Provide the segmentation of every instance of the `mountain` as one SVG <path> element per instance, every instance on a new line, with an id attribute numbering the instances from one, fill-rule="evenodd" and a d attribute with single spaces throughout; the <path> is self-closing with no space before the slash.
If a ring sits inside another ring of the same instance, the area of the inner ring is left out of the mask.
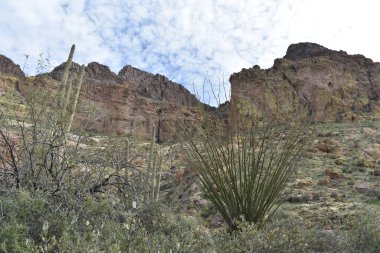
<path id="1" fill-rule="evenodd" d="M 284 57 L 274 61 L 274 65 L 268 69 L 262 69 L 257 66 L 234 73 L 230 78 L 232 102 L 245 101 L 254 105 L 254 109 L 265 114 L 278 113 L 284 116 L 294 115 L 294 113 L 313 116 L 314 120 L 326 122 L 341 121 L 353 121 L 361 118 L 380 117 L 380 104 L 379 100 L 380 90 L 380 63 L 375 63 L 371 60 L 361 55 L 350 55 L 343 51 L 334 51 L 314 43 L 299 43 L 290 45 Z"/>
<path id="2" fill-rule="evenodd" d="M 149 73 L 130 66 L 125 67 L 116 75 L 106 66 L 93 61 L 85 67 L 85 76 L 80 95 L 78 109 L 74 119 L 78 125 L 85 126 L 90 130 L 94 130 L 106 133 L 130 134 L 150 138 L 153 126 L 158 126 L 157 137 L 159 141 L 170 139 L 176 134 L 176 130 L 184 124 L 195 129 L 199 125 L 200 115 L 197 107 L 200 103 L 197 98 L 181 85 L 171 81 L 163 75 Z M 7 85 L 13 86 L 23 94 L 27 93 L 28 81 L 21 69 L 8 58 L 3 55 L 0 59 L 0 72 L 17 79 L 17 81 L 0 77 L 0 94 Z M 65 63 L 54 68 L 50 73 L 42 75 L 40 79 L 36 78 L 33 82 L 41 82 L 40 85 L 47 85 L 57 91 Z M 69 77 L 72 81 L 80 68 L 79 64 L 73 63 Z M 212 107 L 203 105 L 209 112 Z"/>
<path id="3" fill-rule="evenodd" d="M 335 51 L 314 43 L 299 43 L 290 45 L 284 57 L 276 60 L 270 69 L 262 69 L 257 66 L 232 74 L 230 78 L 231 88 L 231 103 L 227 102 L 218 108 L 203 105 L 207 112 L 226 123 L 230 105 L 238 103 L 252 105 L 256 113 L 272 114 L 276 113 L 282 117 L 301 115 L 312 116 L 315 121 L 330 122 L 359 120 L 363 118 L 380 118 L 380 65 L 361 55 L 350 55 L 343 51 Z M 117 75 L 106 66 L 93 61 L 86 66 L 84 81 L 80 95 L 78 111 L 75 117 L 76 124 L 105 133 L 115 133 L 136 135 L 149 138 L 154 124 L 158 127 L 157 138 L 162 141 L 172 138 L 183 124 L 194 129 L 200 126 L 200 114 L 197 107 L 200 103 L 197 98 L 182 86 L 162 75 L 149 73 L 130 66 L 124 66 Z M 42 85 L 47 85 L 57 91 L 65 63 L 58 66 L 44 76 L 44 80 L 37 78 L 26 78 L 20 67 L 7 57 L 0 55 L 0 72 L 6 75 L 0 75 L 0 98 L 8 86 L 12 86 L 24 96 L 27 90 L 28 83 L 40 80 Z M 78 64 L 72 63 L 70 79 L 74 79 L 80 68 Z"/>

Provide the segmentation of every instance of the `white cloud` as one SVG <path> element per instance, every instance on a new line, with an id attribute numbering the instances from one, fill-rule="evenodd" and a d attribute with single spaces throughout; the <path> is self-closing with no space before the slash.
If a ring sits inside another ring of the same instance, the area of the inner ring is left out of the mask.
<path id="1" fill-rule="evenodd" d="M 193 82 L 200 89 L 206 74 L 216 82 L 221 75 L 227 79 L 230 74 L 258 64 L 265 68 L 271 67 L 274 59 L 284 55 L 289 44 L 302 41 L 312 41 L 334 49 L 341 49 L 353 53 L 360 53 L 375 60 L 380 61 L 380 52 L 377 48 L 380 43 L 380 33 L 376 32 L 380 17 L 377 12 L 380 8 L 380 2 L 373 0 L 352 1 L 348 0 L 238 0 L 234 1 L 226 0 L 213 1 L 209 0 L 130 0 L 126 1 L 110 0 L 55 0 L 16 0 L 12 1 L 0 0 L 0 53 L 9 57 L 19 64 L 23 64 L 23 54 L 30 54 L 34 60 L 29 63 L 28 73 L 33 74 L 36 65 L 35 61 L 40 52 L 49 52 L 53 66 L 66 60 L 68 51 L 72 43 L 77 43 L 77 52 L 75 60 L 80 63 L 95 61 L 108 65 L 115 73 L 125 65 L 131 65 L 155 73 L 159 72 L 184 85 L 191 91 Z"/>

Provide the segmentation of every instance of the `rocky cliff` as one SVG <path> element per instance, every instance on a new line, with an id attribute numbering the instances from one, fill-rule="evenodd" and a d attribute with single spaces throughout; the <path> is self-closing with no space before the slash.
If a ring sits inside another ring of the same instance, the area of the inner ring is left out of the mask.
<path id="1" fill-rule="evenodd" d="M 380 117 L 380 104 L 379 100 L 380 90 L 380 63 L 375 63 L 371 60 L 361 55 L 350 55 L 343 51 L 334 51 L 313 43 L 300 43 L 290 45 L 284 58 L 274 60 L 274 65 L 268 69 L 262 69 L 258 66 L 235 73 L 230 77 L 232 101 L 250 102 L 258 113 L 278 113 L 282 115 L 303 114 L 311 116 L 317 121 L 338 121 L 353 120 L 363 117 Z"/>
<path id="2" fill-rule="evenodd" d="M 306 115 L 311 116 L 318 121 L 351 121 L 366 117 L 380 117 L 380 63 L 375 63 L 371 60 L 361 55 L 350 55 L 343 51 L 334 51 L 313 43 L 299 43 L 290 45 L 284 58 L 274 60 L 274 65 L 268 69 L 261 69 L 258 65 L 235 74 L 230 77 L 231 86 L 232 104 L 238 101 L 253 107 L 256 112 L 270 114 L 276 113 L 282 116 Z M 194 128 L 200 125 L 200 115 L 197 111 L 196 106 L 199 102 L 194 95 L 178 84 L 161 75 L 148 73 L 130 66 L 124 67 L 118 74 L 114 73 L 106 66 L 92 61 L 87 65 L 85 77 L 80 96 L 78 112 L 75 119 L 81 126 L 86 126 L 97 131 L 123 133 L 149 137 L 154 124 L 159 126 L 159 137 L 161 141 L 170 138 L 181 123 Z M 0 72 L 7 74 L 0 77 L 0 97 L 6 86 L 13 85 L 16 90 L 23 91 L 23 87 L 28 81 L 20 67 L 4 56 L 0 56 Z M 44 82 L 54 89 L 58 87 L 64 65 L 63 63 L 48 74 L 50 82 Z M 230 103 L 226 103 L 218 109 L 206 107 L 206 111 L 218 118 L 227 119 Z M 71 79 L 75 78 L 75 73 L 79 71 L 80 65 L 73 63 Z"/>
<path id="3" fill-rule="evenodd" d="M 5 56 L 0 54 L 0 72 L 5 73 L 12 76 L 21 77 L 25 77 L 25 75 L 21 69 L 19 65 L 17 65 L 10 59 Z"/>
<path id="4" fill-rule="evenodd" d="M 157 102 L 166 102 L 173 103 L 180 106 L 193 107 L 199 103 L 198 99 L 185 88 L 181 85 L 170 80 L 165 76 L 158 74 L 152 74 L 133 67 L 129 65 L 122 68 L 118 74 L 113 73 L 107 66 L 94 62 L 93 62 L 88 64 L 86 68 L 85 83 L 90 85 L 99 84 L 105 85 L 128 84 L 129 88 L 137 92 L 140 96 L 151 99 Z M 60 80 L 64 67 L 64 63 L 53 69 L 50 75 L 57 80 Z M 74 63 L 71 71 L 79 73 L 80 66 L 78 64 Z"/>
<path id="5" fill-rule="evenodd" d="M 180 85 L 159 74 L 155 75 L 129 66 L 124 67 L 118 74 L 113 73 L 107 66 L 93 62 L 88 64 L 85 70 L 85 76 L 80 95 L 78 109 L 75 120 L 80 126 L 105 133 L 117 133 L 130 134 L 150 138 L 153 125 L 159 126 L 157 136 L 160 141 L 172 138 L 182 124 L 192 127 L 199 125 L 200 115 L 197 111 L 196 105 L 199 103 L 195 96 Z M 37 78 L 33 81 L 36 85 L 40 84 L 52 88 L 52 92 L 58 88 L 65 64 L 61 64 L 48 73 L 41 76 L 44 78 Z M 8 76 L 19 77 L 25 76 L 19 68 L 9 58 L 0 58 L 0 71 Z M 17 81 L 17 89 L 24 95 L 28 92 L 27 85 L 28 80 L 13 80 L 0 77 L 0 95 L 7 85 L 16 86 L 15 82 Z M 80 69 L 80 64 L 73 63 L 69 80 L 74 80 Z"/>
<path id="6" fill-rule="evenodd" d="M 125 66 L 117 75 L 127 82 L 133 85 L 140 95 L 158 101 L 165 101 L 177 104 L 177 105 L 193 107 L 197 105 L 199 102 L 196 97 L 181 85 L 171 81 L 166 77 L 162 75 L 158 74 L 155 75 L 138 69 L 131 66 Z"/>

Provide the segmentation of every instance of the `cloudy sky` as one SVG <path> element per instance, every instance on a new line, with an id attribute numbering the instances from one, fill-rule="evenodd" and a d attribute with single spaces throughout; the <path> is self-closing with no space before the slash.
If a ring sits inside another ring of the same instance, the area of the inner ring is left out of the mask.
<path id="1" fill-rule="evenodd" d="M 214 84 L 224 80 L 228 83 L 229 74 L 257 64 L 264 68 L 271 67 L 275 58 L 283 57 L 289 44 L 306 41 L 315 42 L 332 49 L 343 50 L 353 54 L 359 53 L 380 62 L 380 1 L 376 0 L 187 0 L 19 0 L 0 0 L 0 54 L 4 54 L 23 67 L 25 63 L 25 55 L 30 55 L 24 70 L 29 76 L 36 73 L 39 54 L 49 59 L 52 66 L 58 65 L 66 59 L 71 44 L 75 43 L 77 47 L 75 61 L 84 64 L 94 61 L 107 65 L 116 73 L 125 65 L 131 65 L 146 71 L 163 74 L 193 91 L 193 86 L 200 91 L 206 76 Z"/>

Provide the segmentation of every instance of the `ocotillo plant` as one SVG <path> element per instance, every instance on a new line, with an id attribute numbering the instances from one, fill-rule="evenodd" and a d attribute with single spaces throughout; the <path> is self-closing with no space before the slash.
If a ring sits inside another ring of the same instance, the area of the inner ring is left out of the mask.
<path id="1" fill-rule="evenodd" d="M 63 126 L 62 130 L 66 133 L 70 132 L 71 127 L 73 120 L 82 83 L 84 75 L 85 67 L 83 64 L 81 67 L 79 76 L 76 80 L 76 83 L 73 91 L 71 83 L 72 82 L 68 82 L 69 74 L 75 49 L 75 45 L 72 45 L 69 56 L 64 69 L 61 82 L 58 96 L 58 100 L 57 102 L 59 123 Z"/>
<path id="2" fill-rule="evenodd" d="M 236 114 L 230 114 L 229 125 L 219 127 L 213 123 L 212 119 L 208 117 L 204 118 L 203 127 L 195 136 L 190 132 L 184 134 L 187 141 L 188 158 L 192 167 L 196 168 L 200 183 L 206 196 L 213 204 L 222 216 L 231 231 L 239 229 L 238 223 L 244 221 L 256 224 L 260 228 L 265 224 L 283 202 L 285 196 L 289 191 L 287 186 L 297 169 L 307 147 L 311 133 L 308 128 L 307 122 L 301 119 L 287 122 L 278 122 L 275 117 L 265 117 L 260 121 L 256 119 L 254 113 L 244 114 L 238 108 L 230 107 Z"/>

